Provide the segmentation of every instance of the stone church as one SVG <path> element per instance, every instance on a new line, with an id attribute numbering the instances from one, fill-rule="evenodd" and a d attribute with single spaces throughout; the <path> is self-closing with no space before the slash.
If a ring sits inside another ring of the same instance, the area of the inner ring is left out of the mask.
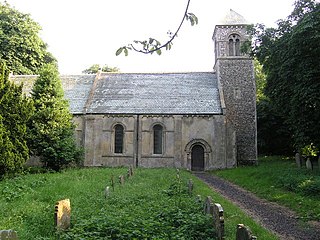
<path id="1" fill-rule="evenodd" d="M 65 75 L 61 76 L 66 98 L 70 100 L 70 108 L 76 124 L 76 136 L 79 144 L 85 148 L 85 166 L 124 166 L 147 167 L 169 167 L 182 168 L 199 171 L 235 167 L 238 163 L 251 164 L 257 162 L 256 117 L 255 84 L 252 58 L 241 53 L 240 46 L 247 39 L 246 30 L 247 23 L 242 16 L 231 10 L 222 24 L 216 26 L 212 37 L 215 47 L 215 63 L 213 72 L 167 73 L 109 73 L 99 72 L 95 75 Z M 24 82 L 24 91 L 30 91 L 33 83 L 37 76 L 11 76 L 12 80 L 18 83 Z"/>

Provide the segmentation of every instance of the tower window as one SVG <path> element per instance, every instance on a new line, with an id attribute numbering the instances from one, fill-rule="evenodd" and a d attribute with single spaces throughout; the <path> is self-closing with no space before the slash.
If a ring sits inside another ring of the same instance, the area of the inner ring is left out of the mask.
<path id="1" fill-rule="evenodd" d="M 114 129 L 115 129 L 114 148 L 114 152 L 117 153 L 123 153 L 123 145 L 124 133 L 124 129 L 122 125 L 118 124 L 117 124 Z"/>
<path id="2" fill-rule="evenodd" d="M 160 125 L 156 125 L 153 127 L 154 147 L 154 154 L 162 154 L 163 142 L 163 127 Z"/>
<path id="3" fill-rule="evenodd" d="M 229 49 L 229 56 L 240 56 L 241 52 L 240 51 L 240 36 L 236 34 L 234 34 L 229 37 L 229 45 L 228 43 Z"/>

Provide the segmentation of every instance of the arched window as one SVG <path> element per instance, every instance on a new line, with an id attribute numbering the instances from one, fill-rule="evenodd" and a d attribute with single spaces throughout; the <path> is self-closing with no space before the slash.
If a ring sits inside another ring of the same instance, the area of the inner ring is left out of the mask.
<path id="1" fill-rule="evenodd" d="M 154 148 L 154 154 L 162 154 L 163 148 L 163 127 L 160 125 L 155 125 L 153 128 L 153 134 L 154 140 L 153 138 Z"/>
<path id="2" fill-rule="evenodd" d="M 232 34 L 229 38 L 229 56 L 239 56 L 241 55 L 240 48 L 240 36 L 236 34 Z"/>
<path id="3" fill-rule="evenodd" d="M 123 145 L 124 133 L 124 129 L 122 125 L 118 124 L 116 126 L 115 124 L 114 130 L 115 134 L 114 141 L 114 152 L 117 153 L 123 153 Z"/>
<path id="4" fill-rule="evenodd" d="M 233 39 L 229 39 L 229 56 L 234 56 L 234 44 Z"/>

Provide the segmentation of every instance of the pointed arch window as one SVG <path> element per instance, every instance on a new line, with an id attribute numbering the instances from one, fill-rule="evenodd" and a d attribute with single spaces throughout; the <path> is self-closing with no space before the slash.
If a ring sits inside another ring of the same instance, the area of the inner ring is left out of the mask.
<path id="1" fill-rule="evenodd" d="M 114 127 L 115 136 L 114 141 L 114 152 L 117 153 L 123 153 L 124 131 L 124 127 L 122 125 L 118 124 Z"/>
<path id="2" fill-rule="evenodd" d="M 241 55 L 240 48 L 240 36 L 237 34 L 232 34 L 229 38 L 229 45 L 228 43 L 229 49 L 229 56 L 239 56 Z"/>
<path id="3" fill-rule="evenodd" d="M 154 142 L 153 140 L 154 146 L 154 154 L 162 154 L 163 150 L 163 127 L 160 125 L 158 124 L 153 127 L 153 134 Z"/>

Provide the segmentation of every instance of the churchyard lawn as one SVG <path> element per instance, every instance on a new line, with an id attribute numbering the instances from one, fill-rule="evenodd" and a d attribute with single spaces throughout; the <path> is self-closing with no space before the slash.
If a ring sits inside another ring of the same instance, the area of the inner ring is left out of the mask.
<path id="1" fill-rule="evenodd" d="M 242 223 L 250 227 L 253 233 L 260 239 L 269 240 L 277 238 L 249 217 L 241 210 L 218 194 L 212 191 L 209 187 L 187 171 L 179 171 L 178 177 L 176 169 L 134 169 L 133 176 L 127 177 L 127 168 L 86 168 L 82 169 L 70 169 L 60 173 L 27 174 L 11 179 L 7 179 L 0 182 L 0 204 L 1 208 L 0 221 L 0 229 L 12 229 L 18 232 L 19 239 L 57 239 L 59 234 L 60 239 L 110 239 L 103 236 L 111 233 L 115 239 L 150 239 L 154 236 L 158 236 L 158 239 L 212 239 L 204 234 L 212 235 L 212 219 L 208 216 L 204 217 L 202 202 L 197 202 L 198 196 L 204 201 L 206 196 L 211 196 L 214 202 L 219 203 L 223 207 L 226 239 L 235 239 L 236 229 L 237 224 Z M 54 207 L 56 202 L 63 199 L 70 199 L 71 207 L 71 227 L 68 232 L 56 233 L 54 225 Z M 188 194 L 187 182 L 190 178 L 194 182 L 194 187 L 191 195 Z M 118 176 L 124 174 L 125 182 L 121 186 Z M 111 181 L 112 175 L 114 182 L 114 192 Z M 106 186 L 110 187 L 106 195 Z"/>
<path id="2" fill-rule="evenodd" d="M 304 221 L 320 221 L 320 170 L 315 161 L 313 170 L 306 169 L 304 164 L 300 169 L 297 165 L 294 158 L 280 157 L 259 157 L 259 166 L 249 166 L 226 170 L 214 171 L 213 174 L 220 176 L 254 193 L 260 197 L 285 206 L 297 213 L 300 219 Z"/>

